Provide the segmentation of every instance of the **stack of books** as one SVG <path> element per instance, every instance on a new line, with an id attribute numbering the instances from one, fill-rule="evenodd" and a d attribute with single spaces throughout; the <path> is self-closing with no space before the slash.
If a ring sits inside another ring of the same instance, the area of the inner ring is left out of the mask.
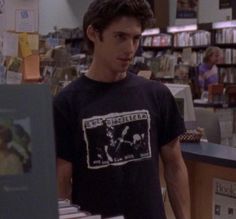
<path id="1" fill-rule="evenodd" d="M 90 212 L 81 210 L 79 206 L 71 203 L 70 200 L 60 200 L 62 199 L 58 200 L 58 209 L 59 219 L 102 219 L 102 216 L 100 214 L 92 215 Z M 114 216 L 116 217 L 103 218 L 104 219 L 126 219 L 122 216 Z"/>
<path id="2" fill-rule="evenodd" d="M 92 215 L 88 212 L 80 210 L 80 207 L 71 203 L 70 200 L 59 200 L 58 203 L 58 209 L 59 219 L 75 219 L 79 218 L 88 219 L 102 219 L 101 215 Z"/>

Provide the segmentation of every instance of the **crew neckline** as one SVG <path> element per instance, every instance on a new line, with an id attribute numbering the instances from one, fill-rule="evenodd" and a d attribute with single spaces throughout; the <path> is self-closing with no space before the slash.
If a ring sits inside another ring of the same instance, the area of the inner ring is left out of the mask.
<path id="1" fill-rule="evenodd" d="M 86 80 L 87 82 L 99 85 L 99 84 L 101 85 L 108 86 L 112 85 L 119 84 L 126 82 L 131 76 L 131 73 L 129 72 L 127 72 L 127 75 L 123 78 L 120 80 L 112 82 L 107 82 L 95 80 L 90 78 L 84 74 L 81 76 L 83 80 Z"/>

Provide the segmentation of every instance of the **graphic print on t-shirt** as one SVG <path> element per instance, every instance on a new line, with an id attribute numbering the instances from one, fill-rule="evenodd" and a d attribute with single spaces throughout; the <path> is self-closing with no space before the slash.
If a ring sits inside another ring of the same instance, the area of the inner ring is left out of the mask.
<path id="1" fill-rule="evenodd" d="M 90 118 L 83 119 L 83 129 L 87 150 L 87 160 L 88 168 L 93 169 L 103 168 L 112 165 L 122 165 L 128 162 L 144 160 L 143 159 L 151 158 L 150 136 L 150 116 L 148 110 L 138 110 L 129 112 L 115 113 L 99 116 L 94 116 Z"/>

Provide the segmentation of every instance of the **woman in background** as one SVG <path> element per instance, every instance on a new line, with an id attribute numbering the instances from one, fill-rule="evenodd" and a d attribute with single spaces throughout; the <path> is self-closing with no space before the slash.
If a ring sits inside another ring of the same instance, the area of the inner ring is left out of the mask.
<path id="1" fill-rule="evenodd" d="M 208 90 L 208 86 L 211 84 L 217 84 L 219 79 L 218 74 L 218 69 L 216 65 L 220 63 L 221 63 L 222 55 L 222 50 L 218 47 L 208 47 L 205 52 L 204 58 L 203 59 L 203 63 L 199 65 L 198 72 L 198 78 L 199 86 L 201 90 L 201 92 L 206 91 Z"/>

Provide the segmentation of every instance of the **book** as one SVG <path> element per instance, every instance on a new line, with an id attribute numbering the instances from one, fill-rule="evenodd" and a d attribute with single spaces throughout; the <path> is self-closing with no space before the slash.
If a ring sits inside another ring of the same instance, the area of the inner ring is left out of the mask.
<path id="1" fill-rule="evenodd" d="M 99 215 L 89 215 L 84 217 L 80 217 L 77 219 L 102 219 L 102 216 L 98 214 Z"/>
<path id="2" fill-rule="evenodd" d="M 122 216 L 117 216 L 106 218 L 104 219 L 125 219 L 124 216 L 120 215 Z"/>
<path id="3" fill-rule="evenodd" d="M 59 219 L 73 219 L 82 218 L 86 218 L 88 217 L 86 212 L 80 211 L 78 212 L 70 213 L 62 215 L 59 215 Z M 93 219 L 101 219 L 101 217 L 99 218 L 90 218 Z"/>
<path id="4" fill-rule="evenodd" d="M 76 207 L 78 206 L 68 206 L 66 207 L 62 207 L 58 209 L 59 211 L 59 215 L 71 214 L 72 213 L 76 213 L 80 210 Z"/>
<path id="5" fill-rule="evenodd" d="M 57 197 L 55 153 L 52 116 L 52 103 L 50 91 L 47 85 L 39 84 L 24 84 L 19 85 L 0 85 L 0 138 L 4 139 L 4 153 L 0 152 L 0 219 L 24 219 L 28 218 L 41 219 L 58 219 L 58 206 Z"/>
<path id="6" fill-rule="evenodd" d="M 58 207 L 59 209 L 64 207 L 68 207 L 71 206 L 71 203 L 69 199 L 59 199 L 58 202 Z"/>

